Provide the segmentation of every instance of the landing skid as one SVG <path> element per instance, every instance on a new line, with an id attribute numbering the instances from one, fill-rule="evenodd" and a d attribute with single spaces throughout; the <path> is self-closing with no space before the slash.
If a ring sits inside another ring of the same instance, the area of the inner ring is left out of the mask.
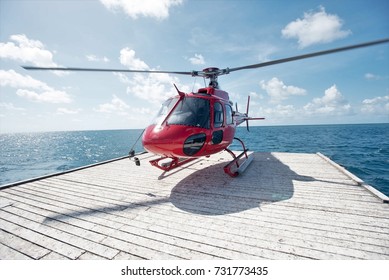
<path id="1" fill-rule="evenodd" d="M 245 146 L 242 140 L 238 138 L 233 138 L 240 142 L 242 146 L 243 150 L 237 157 L 234 152 L 227 148 L 225 149 L 234 159 L 224 166 L 224 172 L 232 177 L 236 177 L 240 174 L 242 174 L 252 161 L 254 157 L 254 154 L 247 154 L 248 150 Z M 164 171 L 169 171 L 185 164 L 197 158 L 184 158 L 170 157 L 164 156 L 166 157 L 162 157 L 150 161 L 150 164 Z"/>
<path id="2" fill-rule="evenodd" d="M 254 157 L 254 154 L 249 154 L 247 153 L 248 149 L 247 150 L 243 142 L 243 141 L 238 138 L 233 138 L 236 140 L 240 142 L 242 146 L 243 150 L 237 157 L 234 152 L 233 152 L 227 148 L 225 149 L 234 159 L 225 166 L 224 167 L 224 172 L 230 176 L 232 177 L 236 177 L 240 174 L 243 173 L 252 161 Z M 236 171 L 232 171 L 232 168 L 236 169 L 234 170 Z"/>
<path id="3" fill-rule="evenodd" d="M 154 160 L 151 160 L 150 163 L 151 165 L 156 167 L 164 171 L 169 171 L 180 166 L 185 164 L 197 158 L 182 158 L 182 159 L 175 157 L 162 157 Z"/>

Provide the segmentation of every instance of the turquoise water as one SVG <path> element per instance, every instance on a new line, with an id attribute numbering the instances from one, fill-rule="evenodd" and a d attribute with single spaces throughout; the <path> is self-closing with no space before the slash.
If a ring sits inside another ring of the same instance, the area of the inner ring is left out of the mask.
<path id="1" fill-rule="evenodd" d="M 276 126 L 250 127 L 249 134 L 243 126 L 238 128 L 237 137 L 243 139 L 249 149 L 254 151 L 303 152 L 313 153 L 320 152 L 340 164 L 372 186 L 389 196 L 389 124 L 362 124 L 358 125 L 320 125 L 298 126 Z M 62 171 L 126 155 L 143 130 L 105 130 L 103 131 L 85 131 L 61 132 L 0 134 L 0 185 L 43 175 Z M 142 147 L 139 142 L 136 146 L 136 152 L 143 151 Z M 239 149 L 238 145 L 233 144 L 231 148 Z"/>
<path id="2" fill-rule="evenodd" d="M 102 131 L 84 131 L 62 132 L 26 133 L 0 134 L 0 185 L 44 175 L 63 171 L 127 155 L 131 147 L 143 130 L 104 130 Z M 142 150 L 141 142 L 137 146 L 137 150 Z"/>

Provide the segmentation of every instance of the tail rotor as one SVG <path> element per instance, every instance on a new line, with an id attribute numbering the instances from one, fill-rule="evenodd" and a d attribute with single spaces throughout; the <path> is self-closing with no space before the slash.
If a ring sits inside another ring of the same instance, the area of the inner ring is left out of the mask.
<path id="1" fill-rule="evenodd" d="M 249 118 L 248 115 L 249 111 L 250 95 L 248 95 L 247 105 L 246 110 L 246 127 L 248 132 L 250 131 L 249 128 L 249 121 L 248 123 Z"/>
<path id="2" fill-rule="evenodd" d="M 236 111 L 234 112 L 234 116 L 236 124 L 236 125 L 240 125 L 241 123 L 246 122 L 246 125 L 247 131 L 251 131 L 249 129 L 249 120 L 263 120 L 266 118 L 253 118 L 248 116 L 249 112 L 250 96 L 248 96 L 248 99 L 246 109 L 246 113 L 242 113 L 238 111 L 238 107 L 236 102 L 235 105 Z"/>

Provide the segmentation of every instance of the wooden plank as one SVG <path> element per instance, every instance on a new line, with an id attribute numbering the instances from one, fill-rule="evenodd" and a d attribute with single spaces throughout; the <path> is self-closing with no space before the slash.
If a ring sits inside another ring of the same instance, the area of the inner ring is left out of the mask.
<path id="1" fill-rule="evenodd" d="M 26 256 L 28 256 L 28 258 L 36 259 L 40 259 L 45 256 L 51 252 L 49 250 L 43 247 L 21 238 L 18 236 L 7 232 L 3 230 L 0 230 L 0 243 L 1 243 L 6 246 L 9 244 L 8 246 L 12 246 L 12 249 Z"/>
<path id="2" fill-rule="evenodd" d="M 118 238 L 108 237 L 101 243 L 121 250 L 124 252 L 141 259 L 145 259 L 168 260 L 174 260 L 178 259 L 180 260 L 184 259 L 173 254 L 169 254 L 158 250 L 155 250 L 146 243 L 144 243 L 144 246 L 139 245 L 136 243 L 138 240 L 131 237 L 127 240 L 125 240 Z M 128 238 L 125 236 L 121 238 Z"/>
<path id="3" fill-rule="evenodd" d="M 184 236 L 188 238 L 194 233 L 205 242 L 212 242 L 213 239 L 222 240 L 226 240 L 229 244 L 240 243 L 243 251 L 244 245 L 248 244 L 253 248 L 258 247 L 262 247 L 280 252 L 292 252 L 301 256 L 308 256 L 312 258 L 324 257 L 322 251 L 333 252 L 332 258 L 336 255 L 339 258 L 346 256 L 358 258 L 368 258 L 381 259 L 389 256 L 389 247 L 386 247 L 386 255 L 382 247 L 382 242 L 377 245 L 372 245 L 363 243 L 359 240 L 345 239 L 338 238 L 337 234 L 328 234 L 328 236 L 318 235 L 311 232 L 308 234 L 295 231 L 289 231 L 283 227 L 278 228 L 267 225 L 261 226 L 262 225 L 251 226 L 242 224 L 238 227 L 229 222 L 214 224 L 204 223 L 208 226 L 199 227 L 197 223 L 194 225 L 187 225 L 181 224 L 176 227 L 172 221 L 160 221 L 157 225 L 149 227 L 148 229 L 163 232 L 168 232 L 171 234 Z M 145 217 L 139 217 L 143 222 Z M 369 253 L 360 252 L 362 249 Z M 273 253 L 273 259 L 276 254 Z M 283 254 L 279 254 L 279 258 Z M 254 251 L 251 248 L 250 252 Z"/>
<path id="4" fill-rule="evenodd" d="M 46 255 L 42 258 L 40 259 L 43 260 L 68 260 L 70 259 L 66 257 L 55 252 L 50 252 L 50 253 Z"/>
<path id="5" fill-rule="evenodd" d="M 125 252 L 122 252 L 122 250 L 119 254 L 114 257 L 114 260 L 144 260 L 144 259 L 130 254 Z"/>
<path id="6" fill-rule="evenodd" d="M 216 258 L 227 259 L 263 259 L 263 257 L 256 255 L 256 248 L 252 248 L 248 251 L 240 247 L 239 249 L 229 247 L 228 244 L 218 239 L 209 239 L 205 242 L 204 238 L 200 237 L 201 238 L 191 238 L 192 233 L 187 232 L 184 234 L 179 235 L 180 231 L 175 231 L 175 235 L 170 231 L 161 232 L 155 231 L 151 226 L 149 229 L 143 228 L 138 224 L 134 224 L 138 221 L 133 221 L 134 226 L 125 226 L 121 229 L 127 233 L 128 233 L 144 237 L 148 239 L 148 242 L 159 244 L 163 244 L 168 246 L 163 246 L 158 250 L 165 250 L 168 248 L 173 248 L 175 254 L 187 259 L 212 259 Z M 192 235 L 199 237 L 199 234 L 195 233 Z M 152 247 L 156 248 L 157 245 Z"/>
<path id="7" fill-rule="evenodd" d="M 318 155 L 313 154 L 255 153 L 255 158 L 242 177 L 230 178 L 221 171 L 230 157 L 227 153 L 222 153 L 211 157 L 199 159 L 171 172 L 163 172 L 150 166 L 146 161 L 153 158 L 148 155 L 140 156 L 142 163 L 139 167 L 124 159 L 8 188 L 0 191 L 0 234 L 0 244 L 7 245 L 0 253 L 0 258 L 67 259 L 300 259 L 389 259 L 389 208 L 352 178 Z"/>
<path id="8" fill-rule="evenodd" d="M 81 206 L 69 204 L 64 202 L 60 200 L 56 200 L 45 197 L 40 196 L 33 194 L 21 192 L 14 189 L 8 189 L 6 193 L 0 191 L 0 196 L 7 196 L 12 195 L 13 199 L 19 202 L 34 206 L 36 205 L 43 209 L 53 210 L 53 211 L 58 213 L 54 216 L 50 216 L 47 218 L 56 218 L 54 217 L 65 219 L 74 217 L 75 218 L 83 216 L 85 212 L 79 212 L 82 211 L 90 211 L 90 209 Z M 88 215 L 88 217 L 92 222 L 99 223 L 103 224 L 112 228 L 117 228 L 123 225 L 116 222 L 109 219 L 111 218 L 103 213 L 101 214 L 96 211 L 93 215 Z"/>
<path id="9" fill-rule="evenodd" d="M 30 260 L 33 258 L 20 252 L 1 243 L 0 244 L 0 252 L 1 252 L 0 256 L 0 260 Z"/>
<path id="10" fill-rule="evenodd" d="M 191 231 L 193 232 L 196 227 L 199 228 L 209 229 L 212 231 L 230 233 L 236 230 L 243 233 L 251 231 L 253 235 L 256 231 L 260 234 L 264 230 L 271 230 L 270 236 L 273 240 L 281 231 L 283 235 L 289 235 L 299 240 L 299 235 L 302 240 L 313 238 L 324 238 L 334 236 L 334 243 L 341 241 L 357 241 L 366 244 L 370 244 L 374 246 L 384 246 L 389 247 L 389 245 L 386 233 L 365 232 L 359 235 L 357 230 L 350 230 L 340 225 L 335 229 L 331 224 L 310 224 L 309 220 L 291 221 L 286 218 L 279 219 L 277 218 L 270 218 L 266 219 L 269 213 L 264 213 L 255 220 L 249 219 L 236 219 L 231 216 L 227 218 L 222 217 L 218 219 L 211 217 L 192 218 L 185 214 L 181 215 L 178 214 L 172 215 L 170 211 L 164 211 L 158 208 L 158 211 L 149 210 L 148 212 L 153 211 L 153 215 L 149 214 L 149 217 L 157 218 L 158 223 L 153 223 L 160 225 L 161 223 L 172 224 L 170 225 L 178 224 L 178 227 L 187 226 L 193 227 Z M 145 222 L 147 217 L 140 215 L 136 219 Z M 378 248 L 372 247 L 376 250 Z"/>
<path id="11" fill-rule="evenodd" d="M 118 252 L 118 251 L 111 248 L 85 238 L 82 234 L 79 236 L 73 232 L 77 229 L 68 225 L 67 230 L 65 231 L 44 223 L 44 218 L 40 217 L 36 218 L 37 215 L 34 215 L 25 211 L 15 208 L 10 209 L 6 209 L 9 211 L 0 211 L 0 217 L 21 226 L 28 223 L 30 229 L 42 234 L 46 234 L 58 240 L 66 240 L 66 242 L 74 246 L 84 250 L 109 259 L 114 257 Z M 37 221 L 33 220 L 37 218 Z M 100 238 L 100 240 L 104 238 Z"/>
<path id="12" fill-rule="evenodd" d="M 78 259 L 79 260 L 107 260 L 107 258 L 100 256 L 102 255 L 97 255 L 90 252 L 85 252 L 85 253 L 81 255 Z"/>
<path id="13" fill-rule="evenodd" d="M 0 228 L 6 231 L 11 232 L 19 237 L 46 248 L 59 254 L 71 259 L 77 259 L 84 251 L 68 244 L 66 240 L 62 241 L 55 239 L 52 237 L 45 234 L 41 234 L 34 231 L 30 229 L 10 222 L 1 218 L 0 219 Z M 8 258 L 5 251 L 3 256 L 2 254 L 0 258 Z M 27 223 L 23 226 L 29 226 Z M 12 247 L 11 243 L 8 245 Z M 4 252 L 0 250 L 1 254 Z"/>
<path id="14" fill-rule="evenodd" d="M 356 221 L 352 220 L 351 223 L 354 223 Z M 305 215 L 309 214 L 308 213 L 308 212 L 304 214 Z M 343 212 L 339 214 L 345 214 Z M 333 216 L 333 214 L 330 214 L 330 216 Z M 278 207 L 281 205 L 276 206 Z M 289 211 L 288 211 L 286 212 L 291 212 Z M 354 215 L 354 214 L 353 213 L 353 215 Z M 321 218 L 322 218 L 322 217 L 321 216 Z M 343 218 L 343 220 L 344 220 L 344 219 Z"/>

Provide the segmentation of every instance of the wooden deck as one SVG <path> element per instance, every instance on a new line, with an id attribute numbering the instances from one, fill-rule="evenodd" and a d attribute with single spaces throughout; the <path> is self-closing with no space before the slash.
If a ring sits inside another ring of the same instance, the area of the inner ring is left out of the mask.
<path id="1" fill-rule="evenodd" d="M 0 259 L 236 259 L 389 259 L 389 204 L 384 202 L 352 179 L 320 154 L 255 153 L 255 158 L 242 177 L 231 178 L 224 174 L 223 167 L 230 158 L 228 154 L 223 153 L 207 158 L 196 160 L 176 170 L 166 173 L 149 165 L 150 155 L 146 154 L 140 156 L 142 164 L 137 166 L 127 158 L 65 174 L 50 177 L 0 190 Z"/>

